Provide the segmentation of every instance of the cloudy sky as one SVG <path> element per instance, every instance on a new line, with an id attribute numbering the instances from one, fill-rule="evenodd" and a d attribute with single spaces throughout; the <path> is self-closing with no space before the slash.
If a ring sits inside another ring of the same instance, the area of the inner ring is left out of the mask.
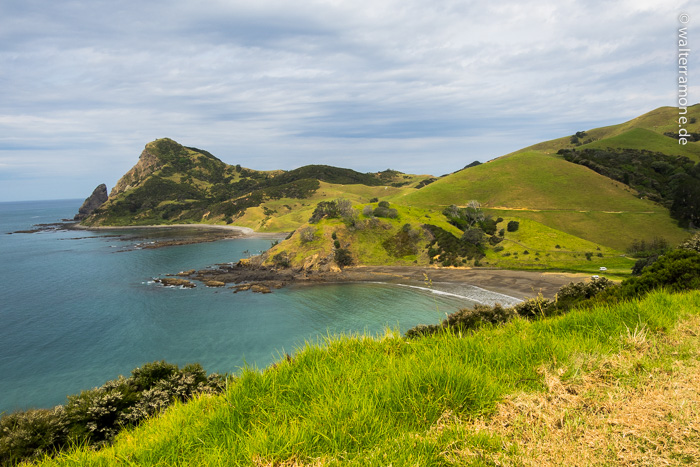
<path id="1" fill-rule="evenodd" d="M 148 0 L 1 0 L 0 5 L 0 201 L 86 197 L 99 182 L 111 187 L 136 161 L 146 142 L 163 137 L 210 151 L 225 162 L 257 169 L 290 169 L 313 163 L 348 167 L 365 172 L 391 168 L 412 173 L 445 174 L 476 160 L 485 161 L 540 141 L 629 119 L 660 106 L 676 104 L 678 14 L 688 12 L 691 50 L 697 37 L 697 54 L 691 56 L 691 101 L 696 102 L 700 83 L 700 33 L 700 12 L 695 16 L 688 1 L 631 0 L 617 1 L 327 0 Z"/>

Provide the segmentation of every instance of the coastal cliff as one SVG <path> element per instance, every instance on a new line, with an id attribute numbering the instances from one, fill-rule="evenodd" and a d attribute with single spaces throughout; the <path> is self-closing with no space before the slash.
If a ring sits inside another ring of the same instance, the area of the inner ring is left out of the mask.
<path id="1" fill-rule="evenodd" d="M 74 217 L 74 221 L 80 221 L 86 218 L 105 203 L 108 199 L 107 188 L 105 184 L 100 184 L 95 189 L 91 195 L 86 199 L 79 209 L 78 213 Z"/>

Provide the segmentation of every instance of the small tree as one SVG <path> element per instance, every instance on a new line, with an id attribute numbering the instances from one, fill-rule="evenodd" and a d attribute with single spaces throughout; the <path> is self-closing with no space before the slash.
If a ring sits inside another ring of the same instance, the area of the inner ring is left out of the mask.
<path id="1" fill-rule="evenodd" d="M 510 232 L 514 232 L 518 230 L 519 228 L 519 222 L 517 221 L 509 221 L 507 225 L 507 231 Z"/>

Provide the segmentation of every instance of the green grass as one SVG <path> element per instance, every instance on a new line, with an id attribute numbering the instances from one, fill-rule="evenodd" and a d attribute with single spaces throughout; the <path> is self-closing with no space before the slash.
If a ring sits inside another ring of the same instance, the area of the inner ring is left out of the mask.
<path id="1" fill-rule="evenodd" d="M 356 264 L 369 265 L 428 265 L 429 259 L 424 247 L 428 243 L 428 239 L 424 237 L 415 245 L 419 248 L 417 254 L 398 258 L 389 254 L 382 244 L 386 240 L 397 234 L 405 224 L 410 224 L 413 229 L 422 232 L 422 225 L 427 223 L 436 225 L 459 236 L 462 232 L 448 223 L 443 215 L 426 209 L 395 205 L 390 205 L 398 211 L 398 217 L 394 219 L 386 218 L 376 218 L 379 224 L 373 227 L 349 228 L 341 219 L 324 219 L 316 224 L 303 224 L 291 238 L 280 243 L 269 250 L 267 255 L 270 260 L 277 254 L 284 253 L 289 256 L 293 267 L 301 267 L 310 258 L 316 256 L 323 258 L 333 255 L 334 249 L 332 236 L 334 232 L 342 245 L 350 251 Z M 309 226 L 316 229 L 316 240 L 306 243 L 302 242 L 299 232 Z M 358 212 L 360 221 L 366 223 L 370 219 L 360 213 L 368 203 L 353 206 Z M 311 216 L 312 209 L 307 215 Z M 376 202 L 372 206 L 377 207 Z"/>
<path id="2" fill-rule="evenodd" d="M 647 200 L 638 199 L 632 189 L 584 167 L 572 164 L 559 157 L 538 152 L 525 152 L 503 157 L 481 165 L 447 176 L 416 192 L 391 198 L 397 203 L 436 209 L 454 203 L 464 206 L 470 200 L 477 200 L 490 212 L 502 217 L 515 216 L 537 221 L 547 226 L 598 244 L 621 250 L 625 249 L 635 239 L 658 236 L 666 238 L 673 244 L 680 241 L 688 235 L 673 221 L 665 208 Z"/>
<path id="3" fill-rule="evenodd" d="M 450 459 L 475 449 L 484 453 L 500 453 L 504 444 L 497 434 L 470 430 L 465 423 L 478 416 L 488 416 L 506 395 L 521 391 L 536 393 L 545 389 L 541 368 L 565 368 L 561 378 L 572 381 L 582 377 L 584 372 L 629 348 L 630 329 L 648 329 L 648 341 L 671 332 L 678 321 L 700 312 L 700 291 L 673 295 L 658 291 L 643 299 L 614 306 L 603 306 L 587 311 L 575 311 L 562 317 L 535 322 L 516 320 L 502 327 L 486 328 L 465 336 L 446 333 L 407 342 L 392 331 L 377 338 L 362 336 L 339 336 L 308 344 L 290 359 L 265 370 L 249 369 L 233 380 L 225 395 L 201 397 L 189 403 L 178 405 L 142 426 L 119 435 L 114 445 L 98 452 L 77 449 L 46 465 L 291 465 L 295 462 L 323 465 L 452 465 Z M 627 373 L 609 375 L 630 385 L 642 380 L 654 366 L 671 365 L 674 359 L 691 357 L 677 353 L 661 360 L 657 350 Z M 443 424 L 446 419 L 457 419 L 463 423 Z"/>
<path id="4" fill-rule="evenodd" d="M 678 132 L 678 107 L 661 107 L 623 123 L 610 126 L 586 130 L 587 134 L 583 139 L 591 138 L 596 141 L 618 136 L 631 130 L 639 128 L 652 131 L 662 136 L 666 132 Z M 570 135 L 536 144 L 523 149 L 517 152 L 537 150 L 549 153 L 556 153 L 559 149 L 576 147 L 570 141 L 571 135 L 583 129 L 572 130 Z M 700 122 L 700 105 L 688 106 L 687 119 L 694 117 Z M 693 142 L 686 146 L 687 150 L 697 154 L 700 147 L 700 142 Z M 700 123 L 696 122 L 695 124 L 686 124 L 685 128 L 690 132 L 700 132 Z M 677 142 L 670 141 L 678 146 Z M 673 152 L 668 155 L 678 154 Z"/>
<path id="5" fill-rule="evenodd" d="M 585 144 L 577 147 L 577 151 L 588 148 L 595 148 L 602 149 L 613 148 L 634 149 L 658 152 L 669 155 L 679 155 L 687 157 L 696 162 L 700 161 L 700 145 L 694 144 L 680 145 L 677 140 L 643 128 L 635 128 L 619 135 Z"/>
<path id="6" fill-rule="evenodd" d="M 485 266 L 512 269 L 538 269 L 595 274 L 616 280 L 628 276 L 636 260 L 622 256 L 623 252 L 597 244 L 549 227 L 536 221 L 520 217 L 504 217 L 503 225 L 512 220 L 516 220 L 521 224 L 516 232 L 506 232 L 504 239 L 499 245 L 504 249 L 498 252 L 488 249 L 485 259 L 480 262 Z M 608 269 L 604 274 L 598 270 L 603 266 Z M 586 253 L 590 254 L 591 259 L 587 260 Z"/>

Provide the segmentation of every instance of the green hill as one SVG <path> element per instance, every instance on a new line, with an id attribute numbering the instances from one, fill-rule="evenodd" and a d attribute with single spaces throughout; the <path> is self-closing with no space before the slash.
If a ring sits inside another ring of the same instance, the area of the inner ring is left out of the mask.
<path id="1" fill-rule="evenodd" d="M 684 180 L 660 161 L 652 166 L 669 172 L 653 179 L 636 170 L 634 177 L 627 177 L 623 171 L 634 171 L 634 161 L 651 159 L 656 154 L 679 155 L 700 161 L 700 143 L 694 142 L 682 147 L 670 134 L 677 130 L 678 110 L 665 106 L 622 124 L 580 132 L 576 145 L 570 136 L 550 141 L 438 178 L 427 175 L 410 175 L 391 170 L 375 173 L 361 173 L 348 169 L 315 164 L 288 171 L 258 171 L 226 164 L 206 151 L 185 147 L 167 138 L 148 143 L 138 162 L 116 185 L 106 203 L 82 223 L 89 226 L 182 224 L 187 223 L 231 224 L 269 232 L 286 232 L 305 227 L 319 204 L 344 199 L 356 208 L 360 221 L 381 222 L 380 228 L 347 229 L 346 236 L 355 264 L 424 264 L 434 258 L 441 264 L 471 264 L 463 251 L 456 256 L 430 254 L 428 244 L 432 234 L 426 234 L 423 225 L 433 225 L 460 238 L 464 232 L 448 224 L 442 210 L 451 205 L 463 206 L 475 199 L 493 219 L 518 220 L 538 231 L 548 230 L 551 237 L 581 248 L 569 252 L 544 250 L 521 239 L 522 244 L 547 256 L 548 260 L 507 256 L 506 242 L 499 257 L 490 252 L 495 243 L 483 249 L 488 265 L 503 267 L 563 267 L 578 263 L 582 254 L 607 250 L 617 255 L 636 241 L 662 238 L 675 245 L 688 235 L 668 213 L 683 213 L 682 225 L 693 225 L 698 217 L 693 162 L 683 163 Z M 395 257 L 377 245 L 389 243 L 388 236 L 396 236 L 404 225 L 419 233 L 424 243 L 413 255 Z M 292 259 L 308 255 L 332 255 L 335 250 L 325 224 L 341 221 L 323 221 L 318 227 L 318 251 L 311 251 L 312 244 L 291 246 L 293 239 L 277 247 Z M 397 220 L 370 221 L 359 213 L 372 201 L 390 201 L 400 214 Z M 572 155 L 588 150 L 607 151 L 609 158 L 623 150 L 630 161 L 599 167 L 604 159 L 585 161 Z M 700 104 L 688 109 L 689 132 L 700 132 Z M 565 158 L 556 151 L 574 148 Z M 568 241 L 565 237 L 576 237 L 584 243 Z"/>
<path id="2" fill-rule="evenodd" d="M 632 138 L 614 140 L 607 146 L 604 140 L 617 137 L 632 130 L 643 129 L 661 136 L 667 133 L 678 133 L 679 129 L 678 122 L 679 115 L 677 107 L 661 107 L 621 124 L 586 130 L 586 135 L 579 139 L 584 144 L 597 143 L 598 147 L 630 147 L 634 148 L 639 146 L 638 138 L 650 142 L 654 145 L 658 145 L 665 150 L 654 148 L 642 148 L 649 150 L 663 152 L 669 155 L 683 155 L 697 161 L 700 160 L 700 141 L 690 142 L 685 146 L 679 145 L 677 140 L 667 137 L 672 145 L 658 138 L 652 138 L 647 134 L 641 132 L 634 134 Z M 571 140 L 572 135 L 536 144 L 520 150 L 527 151 L 535 150 L 547 153 L 556 153 L 559 149 L 566 148 L 570 149 L 577 146 Z M 689 123 L 684 126 L 689 133 L 700 133 L 700 104 L 688 107 L 686 118 L 695 119 L 694 123 Z M 631 147 L 624 144 L 631 144 Z"/>
<path id="3" fill-rule="evenodd" d="M 339 192 L 354 193 L 355 198 L 367 201 L 376 193 L 397 193 L 416 185 L 429 177 L 404 174 L 393 170 L 363 174 L 353 170 L 320 165 L 311 165 L 288 171 L 258 171 L 226 164 L 204 150 L 185 147 L 167 138 L 147 144 L 136 165 L 121 178 L 110 194 L 108 201 L 81 223 L 88 226 L 159 225 L 190 223 L 234 224 L 270 231 L 290 230 L 302 223 L 301 216 L 313 208 L 318 201 L 333 198 Z"/>
<path id="4" fill-rule="evenodd" d="M 464 205 L 470 200 L 478 200 L 486 210 L 496 216 L 516 216 L 536 221 L 549 227 L 601 245 L 623 250 L 636 238 L 661 236 L 675 244 L 687 236 L 686 232 L 678 227 L 664 207 L 647 200 L 637 199 L 635 191 L 625 185 L 598 174 L 585 167 L 570 163 L 559 156 L 536 151 L 528 151 L 505 156 L 442 178 L 416 192 L 396 195 L 390 199 L 398 204 L 416 206 L 426 209 L 443 207 L 453 203 Z"/>

